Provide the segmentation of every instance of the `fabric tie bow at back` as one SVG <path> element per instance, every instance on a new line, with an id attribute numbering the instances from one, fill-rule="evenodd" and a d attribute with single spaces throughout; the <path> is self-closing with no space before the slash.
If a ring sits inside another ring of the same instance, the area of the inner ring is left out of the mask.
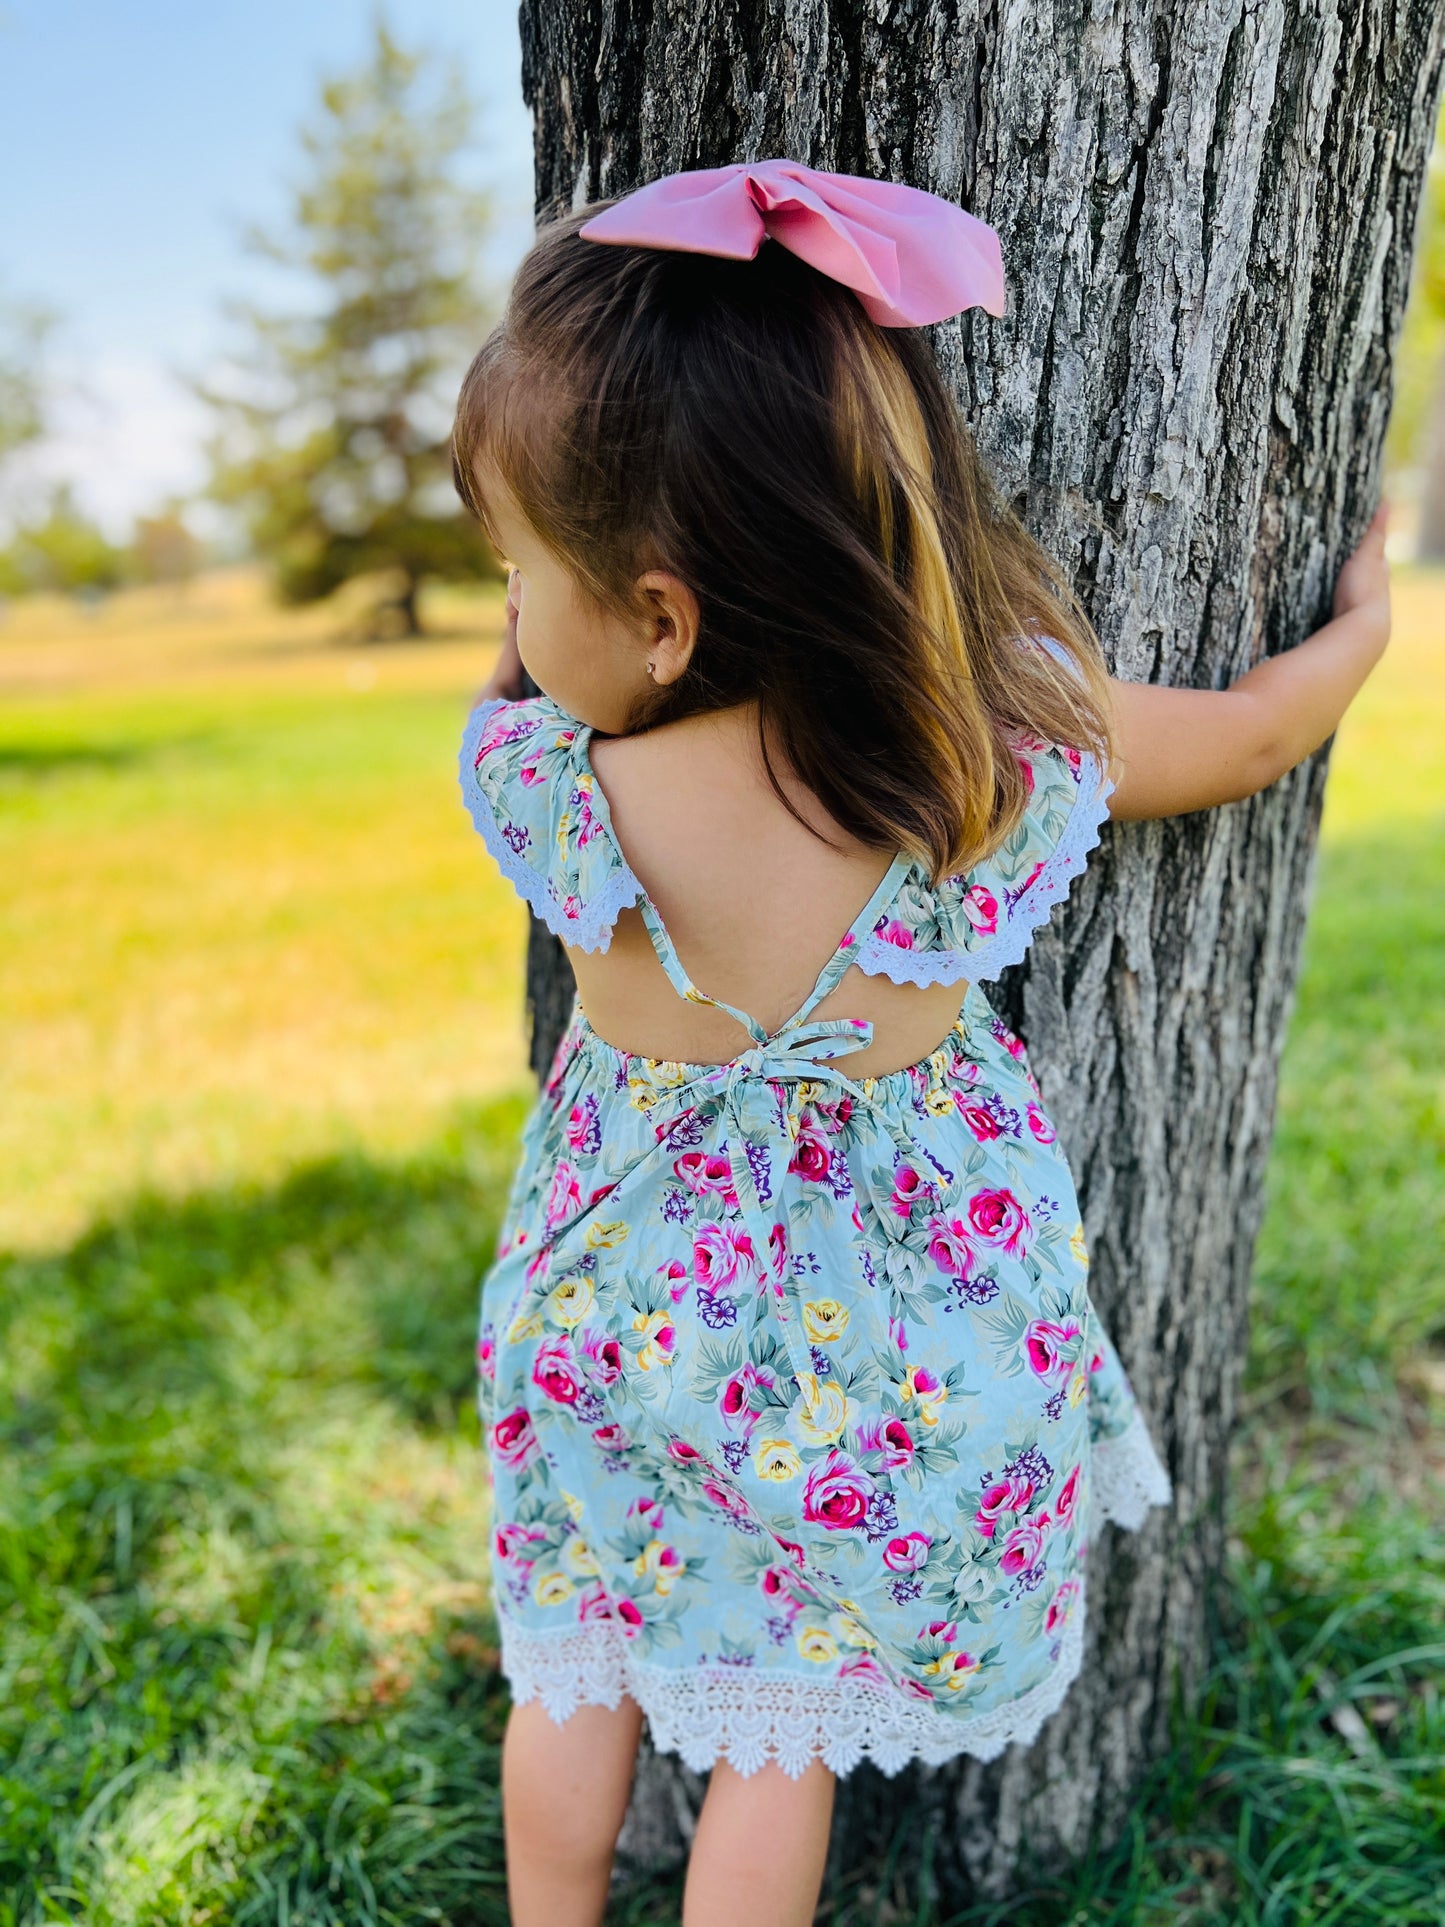
<path id="1" fill-rule="evenodd" d="M 755 258 L 765 238 L 773 239 L 829 278 L 853 289 L 873 322 L 885 327 L 926 326 L 978 305 L 998 317 L 1005 312 L 1005 291 L 1000 240 L 993 227 L 941 197 L 900 183 L 817 171 L 786 158 L 671 174 L 646 185 L 590 219 L 577 232 L 596 242 L 705 254 L 740 260 Z"/>

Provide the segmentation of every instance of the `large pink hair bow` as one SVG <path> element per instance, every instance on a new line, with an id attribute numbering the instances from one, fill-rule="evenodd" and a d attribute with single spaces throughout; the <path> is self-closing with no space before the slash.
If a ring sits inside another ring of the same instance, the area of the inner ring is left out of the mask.
<path id="1" fill-rule="evenodd" d="M 818 171 L 784 158 L 669 174 L 635 191 L 585 223 L 578 232 L 588 240 L 752 260 L 766 237 L 774 239 L 825 275 L 855 290 L 871 319 L 886 327 L 922 326 L 978 305 L 995 316 L 1005 313 L 1005 292 L 1000 241 L 993 227 L 941 197 L 899 183 Z"/>

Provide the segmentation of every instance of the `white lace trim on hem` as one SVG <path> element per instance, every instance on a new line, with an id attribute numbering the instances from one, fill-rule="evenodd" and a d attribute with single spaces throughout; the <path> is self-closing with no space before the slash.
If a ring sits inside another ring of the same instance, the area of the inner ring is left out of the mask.
<path id="1" fill-rule="evenodd" d="M 1150 1508 L 1172 1504 L 1173 1490 L 1169 1476 L 1160 1460 L 1141 1411 L 1136 1406 L 1126 1427 L 1117 1435 L 1095 1439 L 1091 1447 L 1092 1485 L 1091 1526 L 1110 1520 L 1129 1530 L 1140 1529 Z"/>
<path id="2" fill-rule="evenodd" d="M 912 1760 L 935 1766 L 964 1753 L 990 1761 L 1012 1742 L 1031 1743 L 1045 1719 L 1059 1708 L 1080 1667 L 1086 1606 L 1081 1585 L 1052 1673 L 1023 1696 L 972 1717 L 903 1698 L 891 1687 L 846 1678 L 824 1681 L 737 1666 L 704 1666 L 678 1671 L 632 1658 L 626 1638 L 610 1619 L 594 1621 L 565 1633 L 532 1633 L 514 1625 L 499 1608 L 501 1661 L 515 1704 L 539 1700 L 552 1720 L 561 1725 L 583 1704 L 616 1707 L 625 1692 L 643 1709 L 655 1749 L 678 1754 L 693 1771 L 705 1772 L 723 1758 L 746 1778 L 773 1759 L 794 1780 L 817 1758 L 843 1776 L 867 1757 L 891 1777 Z"/>

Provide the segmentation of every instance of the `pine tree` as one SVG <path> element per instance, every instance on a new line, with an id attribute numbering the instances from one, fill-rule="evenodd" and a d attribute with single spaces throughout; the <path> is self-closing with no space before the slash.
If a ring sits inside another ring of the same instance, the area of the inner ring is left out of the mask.
<path id="1" fill-rule="evenodd" d="M 497 564 L 453 497 L 447 451 L 452 406 L 460 374 L 486 323 L 489 307 L 475 268 L 490 221 L 489 197 L 459 181 L 455 163 L 470 141 L 475 113 L 456 70 L 404 51 L 379 19 L 371 56 L 362 70 L 323 85 L 319 117 L 300 134 L 306 164 L 285 236 L 251 233 L 253 249 L 309 281 L 312 300 L 288 315 L 240 305 L 232 310 L 250 338 L 245 354 L 232 361 L 225 386 L 200 388 L 219 414 L 210 493 L 241 511 L 257 553 L 272 560 L 279 596 L 292 603 L 319 599 L 352 577 L 385 570 L 395 588 L 386 608 L 392 630 L 418 634 L 417 591 L 425 577 L 489 576 Z"/>

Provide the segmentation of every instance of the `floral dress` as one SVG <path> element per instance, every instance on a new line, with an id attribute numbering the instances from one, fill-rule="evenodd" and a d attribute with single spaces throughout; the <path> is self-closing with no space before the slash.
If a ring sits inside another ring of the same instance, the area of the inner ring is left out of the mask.
<path id="1" fill-rule="evenodd" d="M 1089 1300 L 1087 1253 L 1073 1178 L 1022 1046 L 976 987 L 1018 959 L 1097 841 L 1110 787 L 1089 755 L 1021 735 L 1014 746 L 1032 790 L 1020 827 L 985 862 L 936 886 L 901 853 L 841 941 L 802 1007 L 775 1033 L 690 982 L 656 910 L 619 846 L 588 756 L 589 728 L 543 697 L 482 703 L 468 724 L 460 766 L 466 803 L 493 856 L 537 915 L 569 944 L 605 951 L 620 908 L 636 904 L 677 993 L 731 1012 L 754 1046 L 724 1065 L 652 1059 L 612 1047 L 576 1008 L 527 1123 L 494 1262 L 482 1283 L 479 1393 L 493 1497 L 491 1561 L 503 1670 L 516 1703 L 537 1699 L 559 1723 L 581 1704 L 639 1703 L 656 1745 L 703 1771 L 723 1757 L 745 1775 L 772 1759 L 795 1777 L 816 1757 L 842 1775 L 867 1756 L 886 1772 L 1031 1741 L 1080 1668 L 1088 1543 L 1107 1518 L 1133 1529 L 1172 1492 L 1117 1354 Z M 849 1078 L 846 1055 L 872 1040 L 868 1021 L 809 1017 L 852 964 L 900 982 L 961 984 L 957 1022 L 928 1058 L 883 1076 Z"/>

